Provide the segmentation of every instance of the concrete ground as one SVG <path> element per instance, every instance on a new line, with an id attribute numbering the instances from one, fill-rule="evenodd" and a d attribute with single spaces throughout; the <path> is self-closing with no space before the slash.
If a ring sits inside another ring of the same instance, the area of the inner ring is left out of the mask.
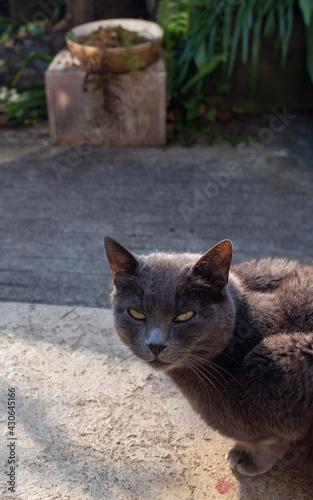
<path id="1" fill-rule="evenodd" d="M 146 148 L 76 148 L 58 147 L 50 145 L 47 127 L 3 131 L 0 135 L 0 301 L 14 301 L 98 307 L 109 306 L 110 271 L 103 252 L 103 236 L 110 235 L 137 253 L 161 250 L 204 252 L 219 241 L 226 238 L 234 240 L 234 262 L 265 256 L 282 256 L 304 260 L 312 258 L 313 226 L 313 119 L 297 117 L 286 119 L 289 123 L 276 122 L 274 114 L 257 121 L 254 133 L 262 139 L 256 144 L 233 147 L 226 143 L 188 148 L 178 147 L 160 149 Z M 279 132 L 274 132 L 269 128 L 279 129 L 280 124 L 284 128 Z"/>
<path id="2" fill-rule="evenodd" d="M 198 500 L 219 498 L 249 500 L 295 499 L 308 500 L 313 498 L 313 483 L 286 463 L 280 463 L 268 474 L 255 478 L 243 478 L 231 471 L 223 458 L 231 443 L 214 433 L 201 422 L 178 392 L 162 374 L 149 372 L 146 366 L 129 358 L 114 336 L 111 313 L 108 309 L 111 285 L 110 272 L 103 253 L 103 236 L 109 234 L 137 253 L 159 250 L 205 251 L 223 238 L 232 238 L 235 249 L 234 262 L 265 256 L 284 256 L 306 262 L 312 260 L 313 230 L 313 120 L 309 117 L 279 117 L 274 113 L 255 122 L 254 132 L 259 141 L 234 147 L 226 143 L 212 146 L 178 147 L 160 149 L 78 148 L 56 147 L 50 144 L 46 125 L 0 132 L 0 355 L 1 377 L 0 393 L 1 465 L 1 499 L 42 500 L 56 499 L 143 500 Z M 17 494 L 10 496 L 5 486 L 8 449 L 5 445 L 8 435 L 7 395 L 9 386 L 16 388 L 16 453 L 18 461 Z"/>
<path id="3" fill-rule="evenodd" d="M 2 445 L 0 453 L 2 467 L 0 499 L 39 500 L 212 500 L 223 498 L 235 500 L 310 500 L 313 496 L 313 483 L 288 464 L 279 463 L 267 474 L 253 478 L 246 478 L 230 471 L 224 456 L 232 443 L 210 430 L 194 413 L 187 403 L 164 375 L 150 371 L 144 364 L 125 359 L 128 355 L 115 340 L 110 310 L 101 309 L 8 303 L 0 305 L 1 425 L 1 444 L 6 443 L 7 407 L 8 387 L 16 389 L 16 454 L 19 465 L 16 480 L 16 495 L 9 495 L 4 484 L 8 448 Z"/>

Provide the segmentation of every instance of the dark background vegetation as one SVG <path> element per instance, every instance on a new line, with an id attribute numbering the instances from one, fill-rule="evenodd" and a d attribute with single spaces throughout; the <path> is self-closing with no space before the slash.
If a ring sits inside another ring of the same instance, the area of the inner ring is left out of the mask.
<path id="1" fill-rule="evenodd" d="M 312 86 L 313 76 L 313 2 L 309 0 L 249 0 L 242 2 L 235 0 L 106 0 L 43 0 L 26 2 L 22 0 L 0 0 L 0 87 L 7 88 L 0 95 L 0 124 L 33 123 L 46 115 L 44 72 L 55 54 L 65 46 L 64 38 L 67 31 L 78 24 L 98 19 L 127 17 L 149 19 L 157 22 L 164 28 L 164 52 L 168 73 L 168 138 L 185 144 L 200 138 L 211 141 L 219 137 L 224 138 L 223 132 L 231 122 L 240 121 L 242 115 L 268 113 L 274 108 L 286 108 L 288 112 L 307 113 L 313 110 Z"/>

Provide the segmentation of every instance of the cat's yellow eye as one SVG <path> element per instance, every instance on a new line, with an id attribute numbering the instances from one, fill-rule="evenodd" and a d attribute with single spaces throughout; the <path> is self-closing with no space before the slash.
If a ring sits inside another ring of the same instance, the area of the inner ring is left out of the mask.
<path id="1" fill-rule="evenodd" d="M 189 311 L 176 317 L 175 320 L 177 322 L 183 322 L 188 320 L 192 317 L 193 317 L 195 313 L 193 311 Z"/>
<path id="2" fill-rule="evenodd" d="M 145 319 L 145 315 L 144 315 L 141 313 L 135 310 L 131 310 L 131 308 L 129 311 L 130 315 L 136 319 L 141 320 Z"/>

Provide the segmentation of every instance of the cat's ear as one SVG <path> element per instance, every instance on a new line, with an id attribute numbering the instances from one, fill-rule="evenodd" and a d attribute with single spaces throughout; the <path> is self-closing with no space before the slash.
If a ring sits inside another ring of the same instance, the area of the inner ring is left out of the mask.
<path id="1" fill-rule="evenodd" d="M 193 267 L 191 273 L 192 278 L 194 279 L 205 288 L 211 288 L 215 291 L 222 292 L 227 284 L 230 266 L 232 260 L 233 248 L 232 244 L 230 240 L 223 240 L 201 257 Z"/>
<path id="2" fill-rule="evenodd" d="M 116 241 L 108 236 L 104 238 L 104 244 L 106 253 L 112 272 L 113 279 L 115 279 L 119 276 L 122 276 L 128 274 L 134 274 L 139 264 L 139 263 L 135 256 Z"/>

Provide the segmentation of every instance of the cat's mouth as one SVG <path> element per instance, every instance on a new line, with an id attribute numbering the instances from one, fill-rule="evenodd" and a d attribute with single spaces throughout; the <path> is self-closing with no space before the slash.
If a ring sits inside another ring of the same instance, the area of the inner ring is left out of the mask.
<path id="1" fill-rule="evenodd" d="M 148 363 L 151 364 L 154 368 L 158 368 L 160 369 L 164 368 L 170 364 L 165 362 L 159 360 L 159 358 L 158 360 L 157 358 L 153 360 Z"/>

